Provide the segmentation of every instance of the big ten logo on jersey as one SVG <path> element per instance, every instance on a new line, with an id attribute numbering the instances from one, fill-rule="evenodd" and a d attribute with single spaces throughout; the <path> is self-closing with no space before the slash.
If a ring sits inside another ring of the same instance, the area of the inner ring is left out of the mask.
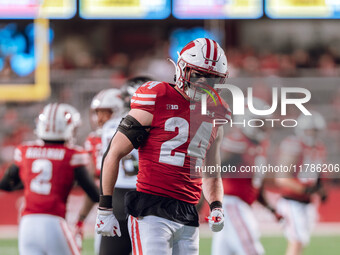
<path id="1" fill-rule="evenodd" d="M 169 110 L 178 110 L 178 105 L 170 104 L 166 104 L 166 109 Z"/>

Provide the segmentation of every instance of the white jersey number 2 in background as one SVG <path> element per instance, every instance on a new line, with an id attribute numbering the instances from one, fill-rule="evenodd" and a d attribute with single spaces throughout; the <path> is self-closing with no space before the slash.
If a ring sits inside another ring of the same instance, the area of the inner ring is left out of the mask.
<path id="1" fill-rule="evenodd" d="M 36 177 L 31 180 L 30 186 L 30 190 L 38 194 L 46 195 L 50 194 L 51 188 L 51 184 L 50 180 L 52 179 L 52 169 L 53 165 L 52 162 L 46 159 L 38 159 L 34 161 L 33 160 L 32 169 L 32 173 L 39 173 Z"/>

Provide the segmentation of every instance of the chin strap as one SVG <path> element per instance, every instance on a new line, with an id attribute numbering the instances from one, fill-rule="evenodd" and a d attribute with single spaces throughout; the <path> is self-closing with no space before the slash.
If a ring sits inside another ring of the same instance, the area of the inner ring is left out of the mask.
<path id="1" fill-rule="evenodd" d="M 167 58 L 167 60 L 173 64 L 176 69 L 176 64 L 171 58 Z"/>

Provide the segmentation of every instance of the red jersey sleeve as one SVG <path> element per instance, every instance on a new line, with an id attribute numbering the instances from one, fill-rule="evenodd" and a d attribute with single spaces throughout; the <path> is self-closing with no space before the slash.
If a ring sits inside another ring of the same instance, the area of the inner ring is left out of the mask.
<path id="1" fill-rule="evenodd" d="M 79 148 L 77 147 L 74 151 L 71 157 L 70 161 L 70 165 L 73 167 L 85 166 L 89 164 L 90 158 L 88 153 L 80 147 Z"/>
<path id="2" fill-rule="evenodd" d="M 152 81 L 151 81 L 144 84 L 138 88 L 131 99 L 131 109 L 138 109 L 146 111 L 152 114 L 154 114 L 154 113 L 156 106 L 156 102 L 161 98 L 164 93 L 166 84 L 162 82 Z"/>

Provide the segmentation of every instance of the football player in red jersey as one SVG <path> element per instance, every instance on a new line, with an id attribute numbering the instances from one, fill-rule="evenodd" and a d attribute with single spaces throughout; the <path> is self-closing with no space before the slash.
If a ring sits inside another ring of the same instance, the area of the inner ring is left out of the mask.
<path id="1" fill-rule="evenodd" d="M 99 187 L 99 180 L 103 153 L 101 135 L 102 137 L 102 128 L 105 123 L 113 117 L 120 118 L 123 110 L 123 102 L 121 98 L 121 90 L 113 88 L 103 90 L 96 94 L 92 100 L 90 108 L 91 112 L 91 120 L 96 127 L 96 129 L 88 135 L 84 145 L 85 149 L 91 157 L 90 167 L 93 171 L 93 175 Z M 80 211 L 79 217 L 76 226 L 75 234 L 78 247 L 81 248 L 83 236 L 83 223 L 95 203 L 87 196 L 85 196 L 83 205 Z M 95 235 L 94 242 L 95 254 L 99 254 L 101 239 L 101 235 Z"/>
<path id="2" fill-rule="evenodd" d="M 25 205 L 20 222 L 19 233 L 19 251 L 21 255 L 44 254 L 80 254 L 72 234 L 64 220 L 65 216 L 67 199 L 75 181 L 81 186 L 92 200 L 96 202 L 99 200 L 99 193 L 85 166 L 88 162 L 88 155 L 83 149 L 68 143 L 74 136 L 75 129 L 80 123 L 80 113 L 71 105 L 54 103 L 45 106 L 37 121 L 36 133 L 40 140 L 24 143 L 16 148 L 14 156 L 15 163 L 9 168 L 0 183 L 0 190 L 13 191 L 22 181 L 24 188 Z"/>
<path id="3" fill-rule="evenodd" d="M 320 132 L 326 128 L 326 122 L 320 113 L 312 111 L 310 116 L 301 114 L 297 120 L 296 135 L 290 136 L 283 140 L 280 146 L 280 155 L 277 163 L 288 166 L 296 166 L 297 170 L 292 173 L 281 173 L 275 180 L 276 184 L 280 187 L 282 196 L 277 205 L 277 210 L 285 219 L 285 235 L 288 240 L 287 255 L 297 255 L 302 254 L 303 249 L 309 242 L 312 229 L 315 224 L 317 217 L 316 205 L 313 202 L 313 197 L 320 196 L 323 201 L 326 197 L 326 193 L 321 183 L 320 174 L 316 171 L 311 171 L 311 168 L 319 164 L 325 163 L 326 157 L 326 149 L 320 138 Z M 299 166 L 310 166 L 307 168 L 303 168 L 301 172 Z"/>
<path id="4" fill-rule="evenodd" d="M 137 191 L 128 193 L 125 200 L 126 206 L 129 216 L 128 222 L 133 254 L 198 254 L 198 216 L 195 206 L 200 198 L 202 189 L 211 209 L 209 220 L 210 227 L 214 231 L 221 231 L 224 223 L 222 207 L 223 186 L 220 178 L 199 178 L 191 173 L 193 166 L 201 168 L 203 161 L 206 166 L 215 166 L 220 163 L 219 149 L 223 131 L 222 126 L 213 126 L 211 115 L 217 118 L 230 118 L 230 110 L 226 103 L 222 100 L 216 105 L 209 101 L 208 109 L 211 114 L 202 116 L 199 99 L 205 90 L 213 91 L 212 84 L 222 84 L 227 76 L 227 60 L 223 50 L 215 41 L 207 38 L 199 38 L 186 45 L 180 52 L 176 67 L 176 84 L 171 84 L 164 82 L 147 82 L 138 89 L 131 100 L 131 110 L 127 116 L 123 118 L 113 139 L 109 150 L 103 161 L 101 181 L 102 193 L 97 214 L 96 228 L 98 233 L 110 236 L 121 235 L 119 225 L 117 220 L 112 212 L 111 196 L 113 192 L 118 173 L 119 160 L 134 148 L 139 148 L 139 171 L 137 177 Z"/>
<path id="5" fill-rule="evenodd" d="M 222 166 L 235 166 L 236 172 L 225 173 L 222 177 L 224 190 L 223 208 L 225 213 L 225 224 L 229 226 L 218 233 L 214 233 L 212 244 L 212 254 L 217 255 L 223 254 L 228 255 L 236 254 L 241 255 L 251 254 L 254 255 L 264 254 L 264 250 L 260 240 L 260 236 L 255 216 L 252 210 L 251 205 L 257 200 L 274 213 L 276 212 L 265 200 L 263 192 L 263 185 L 264 177 L 262 173 L 242 172 L 241 168 L 265 165 L 267 161 L 267 152 L 269 145 L 269 135 L 266 127 L 252 127 L 247 125 L 248 121 L 260 117 L 252 115 L 246 104 L 245 115 L 235 119 L 235 123 L 239 123 L 239 125 L 244 121 L 244 126 L 238 126 L 229 134 L 223 138 L 221 149 Z M 260 99 L 254 98 L 253 100 L 254 108 L 261 110 L 269 109 L 269 105 Z"/>

